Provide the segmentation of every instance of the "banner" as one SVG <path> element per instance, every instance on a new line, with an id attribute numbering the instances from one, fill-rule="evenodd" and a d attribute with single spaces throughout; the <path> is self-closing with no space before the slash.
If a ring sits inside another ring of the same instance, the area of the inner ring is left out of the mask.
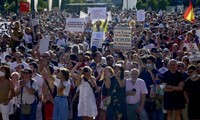
<path id="1" fill-rule="evenodd" d="M 67 18 L 66 21 L 66 30 L 72 32 L 84 32 L 84 19 L 82 18 Z"/>
<path id="2" fill-rule="evenodd" d="M 28 2 L 20 2 L 20 12 L 29 12 L 30 10 L 29 9 L 30 7 L 30 3 Z"/>
<path id="3" fill-rule="evenodd" d="M 89 21 L 88 16 L 88 14 L 82 11 L 80 11 L 80 15 L 79 18 L 84 18 L 84 21 L 87 22 Z"/>
<path id="4" fill-rule="evenodd" d="M 119 49 L 131 49 L 132 45 L 131 46 L 132 36 L 132 30 L 130 28 L 122 27 L 115 27 L 114 30 L 114 48 Z"/>
<path id="5" fill-rule="evenodd" d="M 9 36 L 10 32 L 9 34 L 9 29 L 11 22 L 0 22 L 0 34 L 8 34 Z"/>
<path id="6" fill-rule="evenodd" d="M 95 20 L 106 19 L 107 17 L 107 11 L 106 7 L 98 7 L 90 8 L 89 6 L 88 11 L 88 15 L 90 12 L 90 20 Z"/>
<path id="7" fill-rule="evenodd" d="M 145 11 L 143 10 L 137 10 L 137 21 L 141 22 L 144 21 L 145 21 Z"/>
<path id="8" fill-rule="evenodd" d="M 96 46 L 98 48 L 102 48 L 102 42 L 104 34 L 103 32 L 94 32 L 92 33 L 91 42 L 91 47 L 94 46 Z"/>

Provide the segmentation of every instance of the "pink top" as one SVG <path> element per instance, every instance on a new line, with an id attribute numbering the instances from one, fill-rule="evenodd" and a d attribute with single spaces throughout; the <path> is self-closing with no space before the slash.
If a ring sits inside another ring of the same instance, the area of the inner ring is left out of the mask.
<path id="1" fill-rule="evenodd" d="M 147 87 L 146 89 L 146 85 L 144 81 L 145 80 L 143 80 L 139 78 L 138 78 L 135 83 L 134 85 L 131 81 L 131 78 L 130 78 L 126 80 L 126 92 L 131 91 L 134 89 L 132 88 L 136 89 L 136 92 L 134 96 L 126 96 L 126 103 L 129 104 L 135 104 L 141 101 L 141 95 L 143 94 L 147 94 L 148 92 Z"/>

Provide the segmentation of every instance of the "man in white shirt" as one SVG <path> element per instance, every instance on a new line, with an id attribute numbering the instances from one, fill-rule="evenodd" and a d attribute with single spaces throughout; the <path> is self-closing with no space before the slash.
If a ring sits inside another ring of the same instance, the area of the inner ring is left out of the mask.
<path id="1" fill-rule="evenodd" d="M 68 43 L 66 39 L 64 37 L 64 33 L 60 31 L 58 34 L 58 36 L 59 38 L 55 40 L 57 41 L 55 41 L 57 45 L 61 46 L 65 46 L 69 44 Z"/>
<path id="2" fill-rule="evenodd" d="M 37 82 L 33 79 L 32 78 L 32 70 L 30 68 L 26 68 L 21 71 L 21 77 L 20 86 L 16 92 L 17 93 L 15 94 L 20 96 L 20 100 L 21 106 L 20 104 L 20 109 L 22 109 L 22 105 L 30 105 L 31 107 L 31 109 L 30 114 L 23 114 L 21 111 L 20 116 L 20 120 L 36 120 L 37 101 L 37 97 L 36 95 L 38 88 Z"/>
<path id="3" fill-rule="evenodd" d="M 16 61 L 10 64 L 10 69 L 15 72 L 17 70 L 15 68 L 19 65 L 23 65 L 24 68 L 28 68 L 29 67 L 27 63 L 23 61 L 22 62 L 23 54 L 20 52 L 16 52 L 15 55 Z"/>
<path id="4" fill-rule="evenodd" d="M 38 72 L 38 67 L 37 63 L 33 62 L 29 64 L 29 66 L 31 69 L 33 73 L 32 74 L 32 78 L 36 80 L 37 82 L 38 88 L 39 98 L 39 102 L 37 106 L 36 119 L 37 120 L 42 120 L 43 116 L 42 118 L 42 91 L 43 81 L 44 81 L 41 75 L 39 74 L 38 74 L 37 70 Z"/>
<path id="5" fill-rule="evenodd" d="M 144 108 L 146 95 L 148 92 L 145 82 L 142 79 L 138 78 L 139 74 L 139 70 L 135 68 L 131 70 L 131 77 L 126 80 L 126 96 L 127 112 L 127 116 L 129 120 L 137 120 L 137 114 L 140 120 L 147 120 L 147 118 L 146 113 Z"/>

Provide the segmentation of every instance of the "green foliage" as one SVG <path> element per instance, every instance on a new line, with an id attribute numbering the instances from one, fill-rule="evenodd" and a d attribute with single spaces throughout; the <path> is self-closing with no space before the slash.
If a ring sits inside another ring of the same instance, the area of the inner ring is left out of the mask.
<path id="1" fill-rule="evenodd" d="M 143 0 L 138 0 L 137 5 L 136 4 L 137 9 L 147 9 L 147 4 L 143 2 L 141 1 Z"/>
<path id="2" fill-rule="evenodd" d="M 11 12 L 15 11 L 15 4 L 16 6 L 15 1 L 14 1 L 10 3 L 6 2 L 4 4 L 4 10 L 7 11 L 13 11 Z"/>

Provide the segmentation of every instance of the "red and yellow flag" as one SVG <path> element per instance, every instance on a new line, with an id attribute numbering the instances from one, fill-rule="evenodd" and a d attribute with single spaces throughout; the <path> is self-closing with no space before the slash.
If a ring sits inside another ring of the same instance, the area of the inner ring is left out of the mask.
<path id="1" fill-rule="evenodd" d="M 191 0 L 190 1 L 190 2 L 189 6 L 186 10 L 184 14 L 184 19 L 190 21 L 190 22 L 194 22 L 195 20 L 194 10 Z"/>

